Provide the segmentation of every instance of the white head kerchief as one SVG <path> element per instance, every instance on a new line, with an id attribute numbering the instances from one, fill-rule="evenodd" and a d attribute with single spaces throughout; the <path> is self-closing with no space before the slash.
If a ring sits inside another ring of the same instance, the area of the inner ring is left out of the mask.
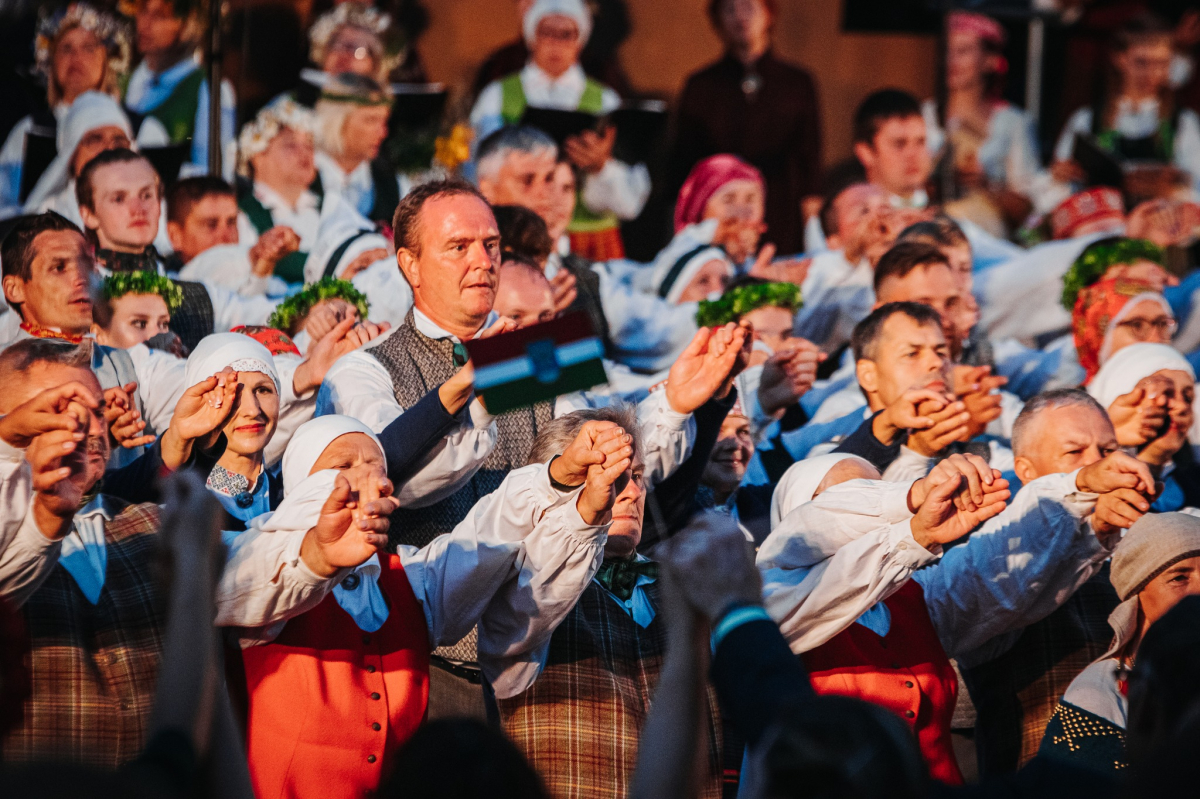
<path id="1" fill-rule="evenodd" d="M 781 478 L 772 495 L 771 508 L 771 528 L 774 529 L 792 510 L 812 500 L 818 488 L 831 469 L 840 462 L 849 458 L 862 458 L 848 453 L 829 453 L 797 462 L 790 466 Z"/>
<path id="2" fill-rule="evenodd" d="M 535 38 L 537 26 L 543 18 L 553 15 L 561 15 L 566 16 L 574 20 L 579 30 L 580 45 L 586 44 L 591 32 L 592 23 L 591 14 L 583 0 L 536 0 L 524 17 L 522 26 L 524 38 L 527 44 L 532 44 Z"/>
<path id="3" fill-rule="evenodd" d="M 735 267 L 724 250 L 711 244 L 719 220 L 713 219 L 684 227 L 656 257 L 652 267 L 651 290 L 671 304 L 677 303 L 681 294 L 703 265 L 714 259 L 724 261 L 731 277 L 736 273 Z"/>
<path id="4" fill-rule="evenodd" d="M 1175 370 L 1184 372 L 1195 378 L 1194 369 L 1179 352 L 1169 345 L 1153 343 L 1138 343 L 1122 348 L 1107 360 L 1087 387 L 1087 391 L 1106 409 L 1119 397 L 1132 391 L 1139 381 L 1162 370 Z"/>
<path id="5" fill-rule="evenodd" d="M 1144 301 L 1152 301 L 1158 303 L 1166 314 L 1173 319 L 1174 314 L 1163 294 L 1152 292 L 1147 292 L 1133 297 L 1124 304 L 1111 319 L 1108 324 L 1098 357 L 1100 364 L 1103 365 L 1110 357 L 1112 346 L 1112 338 L 1119 325 L 1130 312 L 1140 303 Z"/>
<path id="6" fill-rule="evenodd" d="M 40 178 L 28 197 L 24 207 L 25 213 L 36 213 L 47 199 L 65 189 L 72 178 L 69 172 L 69 166 L 77 148 L 87 133 L 102 127 L 120 127 L 132 141 L 134 135 L 128 118 L 117 102 L 109 95 L 94 91 L 89 91 L 80 95 L 72 104 L 57 130 L 57 154 Z"/>
<path id="7" fill-rule="evenodd" d="M 355 419 L 338 415 L 316 417 L 298 428 L 290 441 L 282 462 L 285 496 L 278 509 L 270 516 L 255 525 L 265 533 L 312 529 L 318 521 L 322 507 L 334 489 L 339 472 L 331 469 L 309 474 L 313 466 L 329 445 L 340 436 L 352 433 L 364 433 L 378 444 L 378 439 L 370 429 Z M 381 571 L 378 555 L 373 555 L 333 588 L 334 598 L 364 632 L 376 632 L 388 618 L 388 607 L 377 582 Z"/>
<path id="8" fill-rule="evenodd" d="M 280 382 L 273 358 L 269 350 L 259 342 L 247 335 L 229 332 L 208 335 L 200 341 L 188 358 L 185 368 L 185 386 L 192 387 L 228 367 L 236 371 L 260 372 L 270 376 L 279 392 Z"/>
<path id="9" fill-rule="evenodd" d="M 328 446 L 341 436 L 354 433 L 361 433 L 370 437 L 383 453 L 383 447 L 376 435 L 369 427 L 357 419 L 340 415 L 327 415 L 315 418 L 301 425 L 294 433 L 284 454 L 281 465 L 285 496 L 290 496 L 297 487 L 308 478 L 314 465 Z"/>

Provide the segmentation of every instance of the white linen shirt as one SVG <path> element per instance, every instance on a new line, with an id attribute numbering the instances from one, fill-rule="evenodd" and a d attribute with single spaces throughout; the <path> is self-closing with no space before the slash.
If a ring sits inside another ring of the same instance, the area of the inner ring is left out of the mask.
<path id="1" fill-rule="evenodd" d="M 472 398 L 462 423 L 438 443 L 409 480 L 397 490 L 396 496 L 403 507 L 425 507 L 453 494 L 469 481 L 495 447 L 498 434 L 494 419 L 476 398 Z M 331 367 L 317 395 L 316 415 L 341 414 L 360 420 L 378 434 L 405 411 L 396 398 L 392 379 L 385 366 L 368 351 L 387 338 L 391 332 L 374 340 L 369 346 L 343 356 Z M 677 413 L 670 408 L 664 392 L 655 392 L 637 406 L 645 449 L 643 456 L 648 481 L 652 484 L 673 472 L 690 454 L 695 428 L 691 415 Z M 421 310 L 413 309 L 414 323 L 418 331 L 435 340 L 448 338 L 458 343 L 458 338 L 437 326 Z M 561 415 L 580 406 L 574 394 L 570 400 L 557 399 L 554 415 Z M 608 404 L 610 397 L 582 403 L 590 406 Z M 476 337 L 494 320 L 494 311 Z"/>
<path id="2" fill-rule="evenodd" d="M 581 195 L 584 206 L 596 213 L 611 212 L 624 221 L 638 217 L 649 196 L 651 187 L 650 175 L 644 164 L 631 165 L 610 158 L 601 171 L 586 177 Z M 586 75 L 577 63 L 557 78 L 552 78 L 530 61 L 519 73 L 528 106 L 564 110 L 577 110 L 586 85 Z M 470 114 L 470 121 L 476 132 L 475 141 L 480 142 L 488 135 L 503 126 L 501 83 L 495 80 L 484 88 Z M 607 87 L 602 91 L 601 114 L 608 114 L 620 107 L 621 101 L 617 93 Z"/>
<path id="3" fill-rule="evenodd" d="M 1005 509 L 934 563 L 936 555 L 918 546 L 911 536 L 911 517 L 906 498 L 911 485 L 857 480 L 833 486 L 813 501 L 794 509 L 761 545 L 757 563 L 764 574 L 764 604 L 798 654 L 821 645 L 853 623 L 864 612 L 899 589 L 910 576 L 921 584 L 929 614 L 946 654 L 974 663 L 988 659 L 987 646 L 992 640 L 1036 622 L 1058 607 L 1097 570 L 1117 541 L 1100 542 L 1085 519 L 1095 508 L 1097 496 L 1076 489 L 1076 473 L 1047 475 L 1024 486 Z"/>
<path id="4" fill-rule="evenodd" d="M 309 252 L 315 244 L 321 219 L 321 199 L 307 188 L 301 194 L 294 205 L 288 202 L 272 188 L 256 180 L 253 185 L 253 195 L 271 215 L 274 226 L 285 226 L 291 228 L 300 239 L 299 250 L 303 252 Z M 252 245 L 258 242 L 259 233 L 244 211 L 239 211 L 238 218 L 239 244 Z"/>

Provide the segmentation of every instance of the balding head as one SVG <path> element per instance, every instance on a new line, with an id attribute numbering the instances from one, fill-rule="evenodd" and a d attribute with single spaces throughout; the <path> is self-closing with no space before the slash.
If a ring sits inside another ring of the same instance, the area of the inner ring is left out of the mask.
<path id="1" fill-rule="evenodd" d="M 1025 483 L 1049 474 L 1069 473 L 1098 461 L 1117 448 L 1116 434 L 1106 412 L 1090 395 L 1080 389 L 1061 389 L 1040 394 L 1027 402 L 1014 424 L 1012 440 L 1016 475 Z"/>

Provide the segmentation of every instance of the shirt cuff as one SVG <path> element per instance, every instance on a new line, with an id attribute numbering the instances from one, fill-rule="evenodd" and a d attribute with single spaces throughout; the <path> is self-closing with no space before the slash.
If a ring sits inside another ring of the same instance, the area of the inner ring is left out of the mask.
<path id="1" fill-rule="evenodd" d="M 29 558 L 56 558 L 63 539 L 51 539 L 42 532 L 37 523 L 33 509 L 33 502 L 27 510 L 20 527 L 8 546 L 6 553 L 6 557 L 11 560 L 13 554 L 22 553 Z"/>
<path id="2" fill-rule="evenodd" d="M 577 509 L 576 500 L 582 488 L 570 495 L 572 501 L 562 503 L 554 512 L 558 514 L 562 520 L 563 533 L 568 537 L 583 545 L 598 543 L 601 547 L 606 543 L 608 531 L 612 521 L 597 525 L 589 525 L 582 518 Z"/>
<path id="3" fill-rule="evenodd" d="M 884 519 L 894 522 L 913 518 L 914 514 L 909 507 L 909 496 L 914 482 L 906 482 L 904 483 L 887 483 L 881 498 L 881 512 Z"/>
<path id="4" fill-rule="evenodd" d="M 481 429 L 485 429 L 493 422 L 495 417 L 487 411 L 482 402 L 477 395 L 472 395 L 467 405 L 469 416 L 474 427 Z"/>
<path id="5" fill-rule="evenodd" d="M 681 431 L 692 417 L 692 414 L 676 412 L 671 406 L 664 389 L 661 393 L 662 399 L 658 402 L 654 417 L 655 424 L 667 430 L 674 431 Z"/>
<path id="6" fill-rule="evenodd" d="M 290 577 L 300 584 L 318 587 L 327 584 L 331 586 L 338 584 L 351 569 L 340 569 L 333 577 L 324 577 L 316 574 L 303 560 L 300 553 L 307 532 L 294 534 L 284 551 L 284 562 L 293 565 Z"/>
<path id="7" fill-rule="evenodd" d="M 1081 519 L 1094 512 L 1099 495 L 1094 493 L 1081 491 L 1077 487 L 1077 479 L 1080 469 L 1068 474 L 1062 475 L 1063 484 L 1061 489 L 1063 497 L 1062 502 L 1064 507 L 1074 516 Z"/>
<path id="8" fill-rule="evenodd" d="M 21 449 L 12 446 L 0 438 L 0 462 L 18 463 L 24 459 L 25 451 Z"/>
<path id="9" fill-rule="evenodd" d="M 888 549 L 892 553 L 894 560 L 912 571 L 916 570 L 936 560 L 942 549 L 940 545 L 935 545 L 937 552 L 927 549 L 917 542 L 912 534 L 911 525 L 911 519 L 891 524 L 888 533 Z"/>

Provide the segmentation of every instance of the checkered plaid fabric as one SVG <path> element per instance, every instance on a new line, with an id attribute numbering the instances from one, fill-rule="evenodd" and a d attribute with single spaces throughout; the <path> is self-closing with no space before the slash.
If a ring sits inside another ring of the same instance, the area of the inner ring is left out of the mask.
<path id="1" fill-rule="evenodd" d="M 0 754 L 5 762 L 64 761 L 111 769 L 133 760 L 144 746 L 146 725 L 151 709 L 162 646 L 161 633 L 166 629 L 164 600 L 154 584 L 154 562 L 158 541 L 158 508 L 153 503 L 126 507 L 106 525 L 107 567 L 105 585 L 98 604 L 91 605 L 67 571 L 59 564 L 22 609 L 31 647 L 26 657 L 33 691 L 25 703 L 23 722 L 0 742 Z"/>
<path id="2" fill-rule="evenodd" d="M 532 686 L 520 696 L 498 700 L 503 729 L 540 773 L 554 799 L 620 799 L 627 796 L 635 768 L 640 736 L 659 674 L 666 643 L 666 626 L 658 615 L 647 629 L 640 628 L 606 591 L 593 581 L 552 637 L 545 668 Z M 715 692 L 709 685 L 708 768 L 700 796 L 711 799 L 721 796 L 721 728 Z M 658 596 L 659 582 L 643 586 L 655 606 L 661 608 Z"/>
<path id="3" fill-rule="evenodd" d="M 1119 601 L 1109 581 L 1108 564 L 1083 585 L 1066 603 L 1044 619 L 1028 627 L 1010 650 L 988 663 L 966 670 L 963 674 L 977 711 L 976 740 L 981 775 L 1014 772 L 1036 755 L 1052 713 L 1072 680 L 1107 649 L 1113 634 L 1106 620 Z"/>

